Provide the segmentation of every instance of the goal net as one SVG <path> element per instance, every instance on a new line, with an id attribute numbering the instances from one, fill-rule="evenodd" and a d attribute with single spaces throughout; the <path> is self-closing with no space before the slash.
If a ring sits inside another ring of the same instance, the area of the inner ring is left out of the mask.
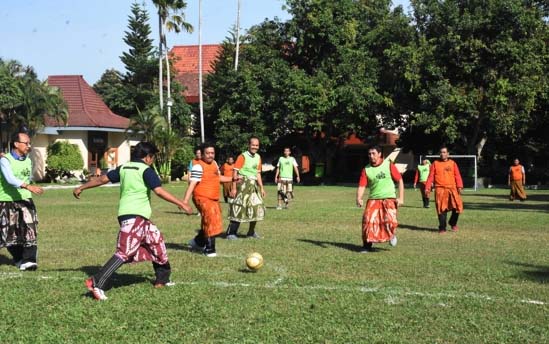
<path id="1" fill-rule="evenodd" d="M 464 188 L 472 189 L 477 192 L 477 157 L 474 155 L 450 155 L 449 158 L 455 161 L 459 168 L 464 184 Z M 425 159 L 431 160 L 431 164 L 435 160 L 439 158 L 439 155 L 420 155 L 420 163 Z"/>

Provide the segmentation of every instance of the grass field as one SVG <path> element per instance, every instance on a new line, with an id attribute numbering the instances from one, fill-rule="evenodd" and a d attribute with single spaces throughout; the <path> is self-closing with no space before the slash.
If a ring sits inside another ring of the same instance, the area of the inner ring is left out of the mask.
<path id="1" fill-rule="evenodd" d="M 399 211 L 398 246 L 378 245 L 378 252 L 361 254 L 360 220 L 362 210 L 355 207 L 355 187 L 297 187 L 296 200 L 289 210 L 275 211 L 275 188 L 267 187 L 267 217 L 257 226 L 264 239 L 218 240 L 218 258 L 208 258 L 186 250 L 186 243 L 199 227 L 200 217 L 181 215 L 174 206 L 155 198 L 153 219 L 164 234 L 168 247 L 175 287 L 152 289 L 153 272 L 150 263 L 124 266 L 115 274 L 106 302 L 97 302 L 91 298 L 84 286 L 84 279 L 96 271 L 114 252 L 117 231 L 116 212 L 118 188 L 103 188 L 85 191 L 80 202 L 72 198 L 71 190 L 50 190 L 36 199 L 40 220 L 39 271 L 20 273 L 13 265 L 5 248 L 0 251 L 0 343 L 111 343 L 115 342 L 134 343 L 549 343 L 549 191 L 530 191 L 528 202 L 512 203 L 507 200 L 507 190 L 484 190 L 464 193 L 465 212 L 460 219 L 460 232 L 438 235 L 434 208 L 423 210 L 418 192 L 407 190 L 405 204 Z M 265 258 L 265 267 L 256 274 L 244 270 L 244 256 L 258 250 Z M 167 188 L 181 197 L 186 186 L 175 183 Z M 244 235 L 247 229 L 245 224 L 239 231 Z"/>

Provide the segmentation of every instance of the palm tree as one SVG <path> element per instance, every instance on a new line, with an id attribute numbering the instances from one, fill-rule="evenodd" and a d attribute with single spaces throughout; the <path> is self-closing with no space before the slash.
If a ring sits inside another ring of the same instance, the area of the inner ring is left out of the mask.
<path id="1" fill-rule="evenodd" d="M 132 116 L 130 119 L 130 124 L 126 132 L 129 135 L 138 134 L 142 134 L 145 141 L 150 142 L 154 142 L 155 138 L 155 134 L 159 128 L 164 128 L 166 121 L 161 115 L 158 107 L 154 107 L 143 111 L 137 108 L 137 115 Z"/>
<path id="2" fill-rule="evenodd" d="M 167 77 L 167 94 L 168 102 L 171 102 L 171 90 L 170 69 L 166 36 L 165 35 L 165 30 L 170 31 L 175 31 L 177 34 L 183 30 L 190 33 L 194 30 L 191 24 L 185 21 L 184 11 L 188 4 L 183 0 L 153 0 L 153 4 L 157 7 L 159 19 L 159 86 L 160 110 L 162 113 L 164 104 L 163 97 L 163 72 L 162 59 L 165 58 Z M 168 130 L 171 130 L 171 103 L 168 103 Z"/>

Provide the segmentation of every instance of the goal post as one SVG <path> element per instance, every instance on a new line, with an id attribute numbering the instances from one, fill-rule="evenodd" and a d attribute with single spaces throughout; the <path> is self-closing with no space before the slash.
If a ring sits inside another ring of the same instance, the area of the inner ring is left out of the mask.
<path id="1" fill-rule="evenodd" d="M 477 191 L 478 170 L 477 165 L 477 157 L 474 155 L 450 155 L 449 158 L 455 161 L 459 168 L 464 184 L 464 188 L 469 188 Z M 432 162 L 440 157 L 439 155 L 420 155 L 419 164 L 426 158 Z"/>

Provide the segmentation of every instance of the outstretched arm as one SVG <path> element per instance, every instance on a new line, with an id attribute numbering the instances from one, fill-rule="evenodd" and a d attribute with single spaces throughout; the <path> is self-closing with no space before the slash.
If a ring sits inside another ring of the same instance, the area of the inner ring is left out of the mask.
<path id="1" fill-rule="evenodd" d="M 178 199 L 169 192 L 160 186 L 155 188 L 154 187 L 153 191 L 156 195 L 164 200 L 174 204 L 178 206 L 179 208 L 183 210 L 188 214 L 192 214 L 192 208 L 187 204 L 186 204 Z"/>
<path id="2" fill-rule="evenodd" d="M 84 190 L 92 188 L 106 184 L 110 182 L 109 178 L 105 175 L 102 176 L 97 178 L 95 178 L 90 180 L 84 184 L 78 187 L 73 190 L 73 194 L 75 198 L 80 199 L 80 195 Z"/>

